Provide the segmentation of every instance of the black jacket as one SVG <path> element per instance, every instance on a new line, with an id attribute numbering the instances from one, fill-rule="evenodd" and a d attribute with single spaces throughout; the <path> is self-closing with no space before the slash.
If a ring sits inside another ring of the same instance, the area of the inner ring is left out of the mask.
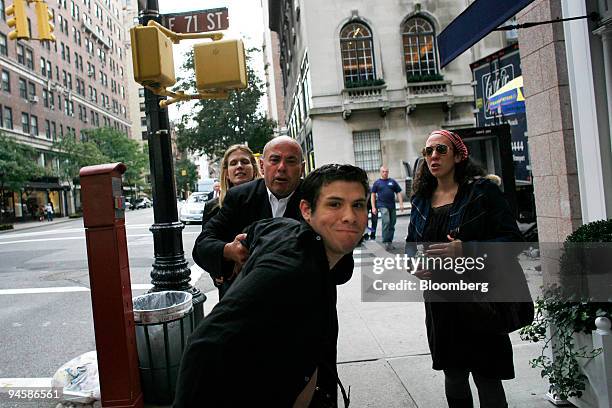
<path id="1" fill-rule="evenodd" d="M 243 232 L 256 221 L 272 217 L 272 212 L 264 179 L 258 179 L 232 188 L 227 192 L 222 206 L 217 213 L 204 224 L 202 231 L 196 240 L 192 254 L 195 263 L 208 272 L 213 278 L 217 278 L 230 276 L 233 270 L 233 262 L 228 261 L 223 258 L 223 251 L 225 244 L 234 240 L 235 236 Z M 299 204 L 302 197 L 300 184 L 288 202 L 284 217 L 296 220 L 302 220 Z M 347 282 L 352 275 L 353 265 L 352 255 L 341 259 L 336 279 L 338 285 Z"/>
<path id="2" fill-rule="evenodd" d="M 321 238 L 306 223 L 284 218 L 261 220 L 248 230 L 247 244 L 251 255 L 234 283 L 220 302 L 197 328 L 188 341 L 179 372 L 174 408 L 201 406 L 205 404 L 212 407 L 290 407 L 317 367 L 319 366 L 318 385 L 336 396 L 336 349 L 338 330 L 335 280 L 330 269 Z"/>

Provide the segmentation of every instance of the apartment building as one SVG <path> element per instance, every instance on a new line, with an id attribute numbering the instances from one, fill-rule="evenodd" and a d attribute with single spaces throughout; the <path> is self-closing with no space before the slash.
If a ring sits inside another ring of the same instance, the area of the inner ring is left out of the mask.
<path id="1" fill-rule="evenodd" d="M 439 64 L 436 36 L 449 22 L 465 8 L 465 0 L 388 1 L 384 5 L 364 0 L 269 0 L 263 4 L 267 8 L 266 23 L 278 36 L 280 42 L 279 69 L 274 73 L 282 82 L 282 97 L 276 100 L 284 104 L 286 132 L 301 143 L 307 157 L 307 171 L 329 162 L 352 163 L 365 169 L 372 180 L 378 177 L 378 169 L 385 164 L 395 179 L 408 177 L 405 163 L 411 165 L 419 154 L 429 132 L 437 128 L 457 129 L 474 126 L 474 94 L 469 64 L 508 44 L 504 34 L 493 34 L 472 47 L 470 51 L 442 70 Z M 267 61 L 269 69 L 275 68 L 274 52 Z"/>
<path id="2" fill-rule="evenodd" d="M 48 174 L 54 174 L 60 165 L 52 152 L 52 145 L 55 140 L 72 134 L 80 138 L 84 129 L 100 127 L 113 127 L 129 135 L 132 126 L 128 106 L 127 83 L 131 80 L 127 68 L 132 60 L 126 49 L 127 32 L 123 19 L 123 6 L 121 0 L 52 0 L 48 2 L 55 27 L 56 42 L 26 41 L 8 41 L 7 34 L 11 31 L 6 22 L 5 8 L 10 4 L 10 0 L 0 0 L 0 131 L 19 142 L 33 147 L 38 153 L 38 163 L 48 169 Z M 18 219 L 29 217 L 38 206 L 50 201 L 58 215 L 63 216 L 72 213 L 80 206 L 79 191 L 72 189 L 55 176 L 49 176 L 39 180 L 32 180 L 19 192 L 6 192 L 7 200 L 1 204 L 6 214 Z M 29 7 L 28 14 L 31 27 L 36 27 L 36 22 L 33 7 Z"/>

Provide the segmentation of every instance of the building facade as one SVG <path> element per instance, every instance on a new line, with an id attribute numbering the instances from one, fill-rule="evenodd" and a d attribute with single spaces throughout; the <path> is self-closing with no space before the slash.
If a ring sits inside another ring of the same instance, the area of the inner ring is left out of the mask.
<path id="1" fill-rule="evenodd" d="M 269 28 L 278 34 L 280 43 L 280 63 L 286 117 L 287 133 L 301 142 L 307 157 L 307 170 L 331 162 L 345 162 L 361 166 L 374 180 L 382 164 L 389 167 L 392 177 L 400 179 L 408 176 L 408 170 L 418 156 L 429 132 L 437 128 L 455 129 L 474 126 L 474 95 L 469 64 L 507 45 L 505 33 L 493 33 L 444 69 L 439 68 L 435 36 L 465 7 L 465 1 L 386 1 L 384 6 L 364 0 L 345 0 L 332 2 L 321 0 L 268 0 Z"/>
<path id="2" fill-rule="evenodd" d="M 59 164 L 53 153 L 52 142 L 69 135 L 80 137 L 83 130 L 98 127 L 112 127 L 129 135 L 131 127 L 128 106 L 127 84 L 130 79 L 126 67 L 131 61 L 125 47 L 126 31 L 123 19 L 123 5 L 120 0 L 54 0 L 48 3 L 55 28 L 56 41 L 9 41 L 7 35 L 12 29 L 7 26 L 5 10 L 9 0 L 0 0 L 0 131 L 19 142 L 33 147 L 37 152 L 39 164 L 45 168 L 48 176 L 41 180 L 33 180 L 18 192 L 7 192 L 7 200 L 2 205 L 6 214 L 17 219 L 31 217 L 40 205 L 51 202 L 57 215 L 64 216 L 77 210 L 80 202 L 77 192 L 57 177 Z M 33 7 L 28 7 L 28 16 L 35 33 L 36 22 Z"/>

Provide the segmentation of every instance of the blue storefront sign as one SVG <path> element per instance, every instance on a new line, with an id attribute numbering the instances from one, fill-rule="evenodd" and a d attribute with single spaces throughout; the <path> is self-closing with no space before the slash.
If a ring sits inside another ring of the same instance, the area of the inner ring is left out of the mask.
<path id="1" fill-rule="evenodd" d="M 470 65 L 475 83 L 476 118 L 478 127 L 498 125 L 506 122 L 511 126 L 512 151 L 517 185 L 531 183 L 531 170 L 527 145 L 527 124 L 525 112 L 519 111 L 501 115 L 489 108 L 489 98 L 501 88 L 521 75 L 521 68 L 518 44 L 514 44 L 487 57 L 475 62 Z"/>

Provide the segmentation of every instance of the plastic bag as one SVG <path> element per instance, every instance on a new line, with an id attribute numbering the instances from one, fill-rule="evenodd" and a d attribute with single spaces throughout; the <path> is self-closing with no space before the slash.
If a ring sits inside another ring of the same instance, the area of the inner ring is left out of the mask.
<path id="1" fill-rule="evenodd" d="M 68 402 L 84 404 L 89 404 L 100 399 L 100 390 L 97 357 L 96 351 L 90 351 L 79 356 L 62 365 L 55 373 L 52 380 L 52 388 L 63 388 L 63 400 Z"/>

